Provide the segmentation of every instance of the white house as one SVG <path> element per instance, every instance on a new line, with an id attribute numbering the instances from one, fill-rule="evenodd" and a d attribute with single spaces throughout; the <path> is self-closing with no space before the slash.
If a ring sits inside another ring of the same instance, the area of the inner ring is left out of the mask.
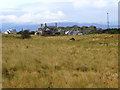
<path id="1" fill-rule="evenodd" d="M 17 33 L 16 29 L 10 29 L 6 30 L 5 34 L 16 34 Z"/>
<path id="2" fill-rule="evenodd" d="M 61 32 L 61 29 L 58 29 L 58 32 Z"/>
<path id="3" fill-rule="evenodd" d="M 78 32 L 77 35 L 83 35 L 83 33 Z"/>
<path id="4" fill-rule="evenodd" d="M 97 31 L 102 30 L 102 28 L 96 28 Z"/>
<path id="5" fill-rule="evenodd" d="M 39 35 L 42 34 L 42 31 L 37 31 L 36 30 L 35 35 Z"/>
<path id="6" fill-rule="evenodd" d="M 71 31 L 66 31 L 65 34 L 68 35 L 68 33 Z"/>
<path id="7" fill-rule="evenodd" d="M 73 31 L 72 35 L 78 35 L 79 31 Z"/>

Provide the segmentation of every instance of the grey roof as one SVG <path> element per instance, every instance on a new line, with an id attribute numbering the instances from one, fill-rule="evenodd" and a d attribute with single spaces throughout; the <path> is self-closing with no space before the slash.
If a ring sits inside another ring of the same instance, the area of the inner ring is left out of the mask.
<path id="1" fill-rule="evenodd" d="M 51 29 L 52 28 L 57 28 L 54 26 L 48 26 L 46 27 Z"/>
<path id="2" fill-rule="evenodd" d="M 73 35 L 77 35 L 78 32 L 79 34 L 79 31 L 75 31 L 74 30 Z"/>
<path id="3" fill-rule="evenodd" d="M 46 27 L 52 31 L 57 30 L 56 26 L 48 26 Z M 42 28 L 38 28 L 41 29 L 43 32 L 45 27 L 40 27 Z"/>
<path id="4" fill-rule="evenodd" d="M 55 30 L 58 29 L 54 26 L 47 26 L 48 29 L 53 30 Z"/>

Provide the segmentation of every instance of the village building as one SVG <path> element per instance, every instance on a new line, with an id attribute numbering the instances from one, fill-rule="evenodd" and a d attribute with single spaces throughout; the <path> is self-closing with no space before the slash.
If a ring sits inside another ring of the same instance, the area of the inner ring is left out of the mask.
<path id="1" fill-rule="evenodd" d="M 35 35 L 49 35 L 47 34 L 52 35 L 53 35 L 57 33 L 58 31 L 57 24 L 56 22 L 55 26 L 47 26 L 46 22 L 44 27 L 42 23 L 41 26 L 41 28 L 38 28 L 38 31 L 36 31 Z"/>
<path id="2" fill-rule="evenodd" d="M 56 22 L 55 26 L 47 26 L 46 22 L 44 27 L 42 23 L 41 26 L 42 27 L 37 29 L 39 30 L 35 32 L 35 35 L 44 35 L 42 36 L 47 35 L 80 35 L 89 34 L 90 31 L 96 30 L 98 29 L 94 26 L 89 26 L 91 27 L 85 26 L 80 27 L 76 25 L 75 25 L 71 27 L 70 26 L 64 27 L 57 27 L 57 23 Z"/>
<path id="3" fill-rule="evenodd" d="M 79 32 L 78 31 L 77 35 L 83 35 L 83 33 Z"/>
<path id="4" fill-rule="evenodd" d="M 35 35 L 42 35 L 42 31 L 38 31 L 40 30 L 36 31 L 35 30 Z"/>
<path id="5" fill-rule="evenodd" d="M 17 34 L 17 33 L 16 29 L 10 29 L 6 30 L 5 34 Z"/>
<path id="6" fill-rule="evenodd" d="M 102 30 L 102 28 L 96 28 L 96 31 Z"/>

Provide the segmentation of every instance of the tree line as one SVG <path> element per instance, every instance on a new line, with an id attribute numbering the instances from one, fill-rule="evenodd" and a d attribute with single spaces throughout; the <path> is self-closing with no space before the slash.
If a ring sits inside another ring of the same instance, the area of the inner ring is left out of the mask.
<path id="1" fill-rule="evenodd" d="M 120 34 L 120 29 L 115 29 L 117 28 L 113 29 L 115 28 L 111 29 L 107 29 L 103 30 L 93 31 L 89 32 L 89 34 Z"/>

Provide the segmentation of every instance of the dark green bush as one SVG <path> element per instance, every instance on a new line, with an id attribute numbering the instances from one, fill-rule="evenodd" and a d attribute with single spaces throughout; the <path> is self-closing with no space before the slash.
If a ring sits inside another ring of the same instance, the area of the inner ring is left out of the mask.
<path id="1" fill-rule="evenodd" d="M 29 33 L 34 35 L 35 33 L 35 31 L 32 31 Z"/>
<path id="2" fill-rule="evenodd" d="M 21 38 L 23 39 L 28 38 L 30 38 L 30 35 L 29 30 L 24 30 L 21 34 Z"/>
<path id="3" fill-rule="evenodd" d="M 75 41 L 75 39 L 73 38 L 69 39 Z"/>
<path id="4" fill-rule="evenodd" d="M 59 35 L 60 35 L 60 32 L 58 32 L 54 34 Z"/>
<path id="5" fill-rule="evenodd" d="M 19 32 L 16 33 L 18 34 L 22 34 L 23 31 L 19 31 Z"/>
<path id="6" fill-rule="evenodd" d="M 93 31 L 92 31 L 88 34 L 104 34 L 102 33 L 109 34 L 120 34 L 120 29 L 105 29 L 105 30 Z"/>

